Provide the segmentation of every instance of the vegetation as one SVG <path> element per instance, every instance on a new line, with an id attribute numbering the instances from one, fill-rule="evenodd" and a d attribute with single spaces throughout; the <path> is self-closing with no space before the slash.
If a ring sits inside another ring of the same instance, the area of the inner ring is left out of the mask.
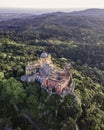
<path id="1" fill-rule="evenodd" d="M 57 14 L 51 14 L 43 15 L 39 17 L 26 19 L 17 19 L 0 23 L 0 88 L 0 128 L 3 129 L 10 128 L 16 130 L 40 130 L 38 129 L 47 130 L 87 130 L 104 130 L 104 37 L 102 24 L 98 26 L 99 20 L 103 23 L 103 18 L 99 19 L 94 17 L 93 18 L 86 16 L 81 17 L 76 16 L 72 17 L 65 14 L 55 13 Z M 25 83 L 20 81 L 20 77 L 25 73 L 25 63 L 28 61 L 34 60 L 38 58 L 41 52 L 45 51 L 52 54 L 53 59 L 54 63 L 62 67 L 63 67 L 66 62 L 67 61 L 71 62 L 72 66 L 73 76 L 75 83 L 75 92 L 79 99 L 75 100 L 74 96 L 70 94 L 63 98 L 56 94 L 50 96 L 43 90 L 38 86 L 37 82 L 33 83 Z M 85 23 L 86 19 L 88 23 Z"/>

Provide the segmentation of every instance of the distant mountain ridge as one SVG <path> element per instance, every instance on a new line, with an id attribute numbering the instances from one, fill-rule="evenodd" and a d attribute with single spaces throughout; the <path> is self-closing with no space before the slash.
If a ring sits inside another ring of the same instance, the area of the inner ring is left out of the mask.
<path id="1" fill-rule="evenodd" d="M 61 11 L 50 13 L 45 13 L 48 14 L 60 15 L 73 16 L 96 16 L 96 17 L 100 16 L 104 16 L 104 9 L 88 9 L 84 10 L 78 11 L 67 12 Z"/>
<path id="2" fill-rule="evenodd" d="M 75 16 L 87 16 L 100 17 L 104 17 L 104 9 L 86 9 L 88 10 L 79 11 L 75 11 L 70 13 L 70 15 Z"/>
<path id="3" fill-rule="evenodd" d="M 17 18 L 23 18 L 21 17 L 25 18 L 24 17 L 39 16 L 41 17 L 42 16 L 52 15 L 63 16 L 84 16 L 99 17 L 104 17 L 104 9 L 88 9 L 84 10 L 78 11 L 67 12 L 61 11 L 51 12 L 47 13 L 49 12 L 45 13 L 43 11 L 43 15 L 41 12 L 41 14 L 37 14 L 34 12 L 35 13 L 30 12 L 26 13 L 22 13 L 24 12 L 19 10 L 18 14 L 17 12 L 16 14 L 16 11 L 15 11 L 11 13 L 8 11 L 8 14 L 7 11 L 4 11 L 0 10 L 0 21 L 4 21 L 5 19 L 5 21 L 10 19 Z"/>

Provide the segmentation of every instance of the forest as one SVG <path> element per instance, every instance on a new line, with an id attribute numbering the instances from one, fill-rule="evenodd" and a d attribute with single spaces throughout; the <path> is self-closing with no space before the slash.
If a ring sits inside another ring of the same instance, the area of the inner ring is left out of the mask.
<path id="1" fill-rule="evenodd" d="M 45 14 L 34 16 L 34 15 L 23 18 L 15 18 L 6 20 L 0 21 L 0 86 L 0 129 L 3 130 L 104 130 L 104 25 L 104 10 L 87 10 L 78 12 L 68 13 L 58 12 Z M 28 61 L 32 61 L 37 59 L 43 51 L 45 51 L 52 55 L 52 59 L 55 64 L 63 68 L 66 62 L 70 62 L 74 80 L 75 84 L 75 92 L 78 97 L 78 101 L 76 102 L 73 95 L 69 94 L 63 98 L 56 94 L 51 96 L 47 94 L 44 90 L 40 88 L 37 82 L 31 83 L 21 82 L 20 78 L 25 72 L 25 66 Z"/>

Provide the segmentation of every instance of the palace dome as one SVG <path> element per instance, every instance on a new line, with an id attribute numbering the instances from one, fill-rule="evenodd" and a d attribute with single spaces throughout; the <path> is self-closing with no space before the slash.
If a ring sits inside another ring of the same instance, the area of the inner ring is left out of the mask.
<path id="1" fill-rule="evenodd" d="M 49 56 L 48 55 L 46 52 L 43 52 L 40 56 L 41 58 L 45 58 Z"/>

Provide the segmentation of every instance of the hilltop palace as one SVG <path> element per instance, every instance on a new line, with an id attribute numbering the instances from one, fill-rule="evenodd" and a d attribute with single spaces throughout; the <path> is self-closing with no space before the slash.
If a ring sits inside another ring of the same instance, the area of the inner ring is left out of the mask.
<path id="1" fill-rule="evenodd" d="M 40 87 L 44 89 L 50 94 L 54 94 L 56 93 L 62 96 L 64 96 L 68 94 L 69 93 L 73 93 L 74 89 L 74 83 L 72 79 L 72 74 L 70 68 L 70 64 L 67 63 L 64 68 L 65 69 L 62 69 L 53 64 L 52 60 L 51 59 L 51 55 L 46 53 L 47 52 L 43 52 L 40 56 L 40 57 L 37 61 L 29 62 L 26 64 L 25 71 L 25 75 L 21 76 L 21 81 L 32 82 L 36 81 L 35 80 L 39 83 Z"/>

